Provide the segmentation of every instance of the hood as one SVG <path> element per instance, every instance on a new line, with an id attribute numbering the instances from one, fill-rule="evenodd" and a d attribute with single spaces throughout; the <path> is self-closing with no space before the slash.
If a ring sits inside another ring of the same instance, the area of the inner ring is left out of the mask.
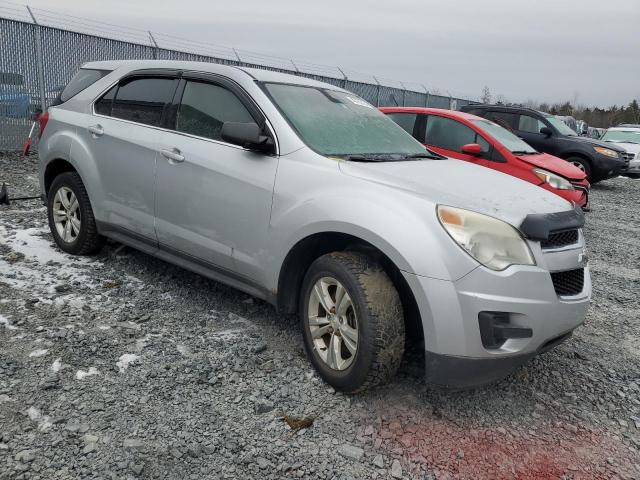
<path id="1" fill-rule="evenodd" d="M 631 153 L 636 154 L 636 158 L 640 152 L 640 144 L 635 143 L 617 142 L 605 142 L 609 147 L 610 149 L 610 146 L 615 146 L 624 149 L 627 153 Z"/>
<path id="2" fill-rule="evenodd" d="M 362 162 L 340 161 L 340 169 L 344 174 L 416 194 L 435 204 L 442 204 L 467 209 L 492 216 L 519 227 L 527 214 L 543 214 L 573 210 L 573 205 L 556 195 L 530 183 L 488 168 L 453 159 L 446 160 L 422 160 L 414 161 L 366 163 Z"/>
<path id="3" fill-rule="evenodd" d="M 611 149 L 620 152 L 624 152 L 624 149 L 620 147 L 613 143 L 596 140 L 589 137 L 575 136 L 568 136 L 564 137 L 574 141 L 578 141 L 586 143 L 593 145 Z"/>
<path id="4" fill-rule="evenodd" d="M 582 181 L 587 177 L 584 172 L 578 168 L 566 161 L 551 155 L 544 153 L 533 155 L 514 155 L 520 160 L 532 165 L 546 170 L 571 180 Z"/>

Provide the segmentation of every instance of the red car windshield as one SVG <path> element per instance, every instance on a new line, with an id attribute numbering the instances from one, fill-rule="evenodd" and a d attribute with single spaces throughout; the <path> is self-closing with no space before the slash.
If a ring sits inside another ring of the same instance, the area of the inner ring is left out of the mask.
<path id="1" fill-rule="evenodd" d="M 475 119 L 470 121 L 493 137 L 496 140 L 512 152 L 520 154 L 534 154 L 538 152 L 525 142 L 511 132 L 497 124 L 485 119 Z"/>

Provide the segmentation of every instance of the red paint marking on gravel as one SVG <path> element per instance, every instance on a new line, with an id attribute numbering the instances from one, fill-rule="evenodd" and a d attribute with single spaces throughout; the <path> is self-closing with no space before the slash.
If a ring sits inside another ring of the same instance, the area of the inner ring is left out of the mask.
<path id="1" fill-rule="evenodd" d="M 383 439 L 382 448 L 401 455 L 412 462 L 422 464 L 435 473 L 437 479 L 496 479 L 558 479 L 562 477 L 575 480 L 640 478 L 640 459 L 637 452 L 620 442 L 603 434 L 580 428 L 574 431 L 558 426 L 537 429 L 533 434 L 523 431 L 506 430 L 501 428 L 472 428 L 460 426 L 448 420 L 435 418 L 425 418 L 416 423 L 401 425 L 399 421 L 382 422 L 382 428 L 373 435 Z"/>

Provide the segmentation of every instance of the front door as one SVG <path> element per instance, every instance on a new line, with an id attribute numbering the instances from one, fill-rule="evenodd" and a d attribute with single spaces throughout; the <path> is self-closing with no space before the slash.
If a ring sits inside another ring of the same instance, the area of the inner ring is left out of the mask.
<path id="1" fill-rule="evenodd" d="M 536 150 L 542 152 L 553 154 L 554 152 L 554 144 L 553 139 L 539 132 L 541 129 L 547 126 L 542 120 L 533 116 L 524 114 L 520 114 L 519 116 L 516 134 Z"/>
<path id="2" fill-rule="evenodd" d="M 453 119 L 432 115 L 425 115 L 422 128 L 424 129 L 424 138 L 423 142 L 428 148 L 446 156 L 485 166 L 487 165 L 486 155 L 490 152 L 490 147 L 489 143 L 473 130 L 467 126 Z M 462 152 L 462 146 L 475 143 L 480 144 L 482 151 L 481 155 L 477 156 L 467 154 Z"/>
<path id="3" fill-rule="evenodd" d="M 224 122 L 263 123 L 247 97 L 223 79 L 190 78 L 186 73 L 174 101 L 175 107 L 174 131 L 160 136 L 156 190 L 156 229 L 160 245 L 186 255 L 193 260 L 236 273 L 254 280 L 259 280 L 268 230 L 274 184 L 278 160 L 277 156 L 255 152 L 224 142 L 221 137 L 221 129 Z"/>

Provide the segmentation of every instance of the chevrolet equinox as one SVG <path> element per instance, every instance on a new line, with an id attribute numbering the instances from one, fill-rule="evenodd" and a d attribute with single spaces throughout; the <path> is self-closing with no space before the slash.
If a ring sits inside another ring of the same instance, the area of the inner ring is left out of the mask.
<path id="1" fill-rule="evenodd" d="M 408 339 L 424 346 L 427 378 L 430 382 L 456 387 L 480 385 L 503 377 L 535 355 L 563 342 L 584 319 L 592 291 L 582 232 L 584 218 L 580 208 L 530 183 L 469 163 L 449 159 L 428 150 L 365 100 L 343 89 L 308 79 L 269 71 L 204 63 L 169 61 L 108 61 L 85 64 L 41 119 L 40 182 L 46 198 L 50 228 L 57 245 L 68 254 L 83 255 L 97 252 L 107 237 L 239 289 L 275 305 L 282 314 L 298 314 L 307 355 L 320 376 L 339 391 L 356 392 L 388 381 L 398 369 Z"/>

